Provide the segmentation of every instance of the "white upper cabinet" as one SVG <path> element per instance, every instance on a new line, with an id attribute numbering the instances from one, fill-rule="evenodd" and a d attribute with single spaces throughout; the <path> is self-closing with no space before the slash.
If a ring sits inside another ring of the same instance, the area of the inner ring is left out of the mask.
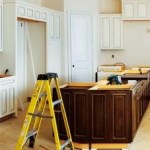
<path id="1" fill-rule="evenodd" d="M 47 22 L 47 11 L 42 8 L 40 8 L 33 6 L 28 5 L 18 4 L 17 13 L 17 17 L 28 19 L 40 21 Z"/>
<path id="2" fill-rule="evenodd" d="M 60 39 L 60 25 L 61 21 L 60 23 L 61 19 L 61 15 L 59 14 L 50 12 L 49 15 L 49 26 L 48 24 L 49 30 L 49 38 L 52 39 Z"/>
<path id="3" fill-rule="evenodd" d="M 120 14 L 102 14 L 100 18 L 101 18 L 101 49 L 123 49 L 122 40 L 123 33 L 122 30 L 122 18 Z"/>
<path id="4" fill-rule="evenodd" d="M 123 20 L 150 20 L 150 2 L 147 0 L 122 0 L 122 6 Z"/>

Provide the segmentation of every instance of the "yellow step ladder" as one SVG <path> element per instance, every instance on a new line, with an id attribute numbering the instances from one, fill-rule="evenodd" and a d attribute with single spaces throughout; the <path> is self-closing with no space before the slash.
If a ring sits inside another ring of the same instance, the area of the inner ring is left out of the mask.
<path id="1" fill-rule="evenodd" d="M 63 102 L 62 97 L 59 86 L 58 77 L 56 73 L 48 73 L 46 74 L 42 74 L 38 75 L 37 81 L 35 87 L 29 107 L 23 125 L 21 132 L 21 134 L 17 143 L 16 150 L 22 150 L 23 147 L 28 140 L 29 140 L 29 147 L 33 148 L 36 139 L 40 128 L 41 122 L 43 118 L 51 118 L 55 141 L 56 146 L 56 150 L 65 150 L 65 147 L 69 146 L 71 150 L 74 150 L 74 148 L 70 131 Z M 59 138 L 58 131 L 55 114 L 54 110 L 54 106 L 57 106 L 55 105 L 60 105 L 61 111 L 62 114 L 68 139 L 61 145 Z M 54 80 L 56 87 L 57 94 L 59 99 L 53 102 L 52 99 L 52 95 L 51 91 L 52 81 Z M 49 111 L 50 115 L 44 115 L 44 111 L 47 104 L 49 107 Z M 31 131 L 29 131 L 31 124 L 32 120 L 34 120 L 34 123 L 32 127 Z"/>

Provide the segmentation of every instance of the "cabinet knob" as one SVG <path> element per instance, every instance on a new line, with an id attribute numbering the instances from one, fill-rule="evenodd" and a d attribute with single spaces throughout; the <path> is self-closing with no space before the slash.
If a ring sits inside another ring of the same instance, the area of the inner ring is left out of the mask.
<path id="1" fill-rule="evenodd" d="M 75 67 L 75 65 L 72 65 L 72 67 Z"/>

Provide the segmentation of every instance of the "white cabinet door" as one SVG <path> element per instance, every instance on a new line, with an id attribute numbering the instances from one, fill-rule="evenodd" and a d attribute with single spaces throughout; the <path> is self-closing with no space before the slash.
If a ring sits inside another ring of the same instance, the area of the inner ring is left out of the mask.
<path id="1" fill-rule="evenodd" d="M 129 3 L 124 3 L 122 4 L 123 14 L 123 18 L 126 19 L 131 20 L 129 19 L 133 20 L 134 18 L 134 9 L 135 5 L 134 2 L 129 2 L 131 3 L 127 2 Z"/>
<path id="2" fill-rule="evenodd" d="M 10 87 L 7 92 L 8 92 L 8 112 L 9 114 L 14 112 L 15 110 L 15 88 L 14 87 Z"/>
<path id="3" fill-rule="evenodd" d="M 60 38 L 60 16 L 59 15 L 55 15 L 54 22 L 56 24 L 54 24 L 55 38 L 58 39 Z"/>
<path id="4" fill-rule="evenodd" d="M 1 94 L 0 98 L 1 96 L 0 102 L 1 108 L 0 113 L 0 117 L 6 116 L 8 112 L 8 108 L 7 101 L 8 98 L 7 89 L 2 89 L 0 93 Z"/>
<path id="5" fill-rule="evenodd" d="M 49 29 L 49 38 L 52 39 L 54 38 L 54 16 L 55 15 L 51 14 L 49 16 L 49 27 L 48 25 Z"/>
<path id="6" fill-rule="evenodd" d="M 15 88 L 13 87 L 8 88 L 8 87 L 3 88 L 5 89 L 1 89 L 1 94 L 0 92 L 1 96 L 0 102 L 1 108 L 0 118 L 1 117 L 3 117 L 7 115 L 15 112 Z"/>
<path id="7" fill-rule="evenodd" d="M 112 18 L 112 45 L 113 49 L 121 49 L 122 47 L 122 32 L 123 34 L 122 29 L 122 22 L 121 17 L 117 17 L 119 16 L 115 17 L 116 16 L 113 17 Z"/>
<path id="8" fill-rule="evenodd" d="M 148 0 L 140 0 L 142 1 L 137 0 L 133 1 L 129 0 L 122 0 L 122 6 L 123 20 L 150 20 L 150 16 L 149 13 L 150 13 L 149 2 Z"/>
<path id="9" fill-rule="evenodd" d="M 107 16 L 108 17 L 102 17 L 101 20 L 101 48 L 107 49 L 111 47 L 111 42 L 110 44 L 111 38 L 111 17 Z"/>
<path id="10" fill-rule="evenodd" d="M 106 14 L 108 15 L 103 14 L 102 16 L 101 14 L 101 34 L 100 32 L 101 36 L 101 49 L 121 49 L 123 48 L 122 41 L 123 34 L 122 29 L 122 20 L 121 15 L 116 14 L 118 15 Z"/>
<path id="11" fill-rule="evenodd" d="M 17 8 L 18 12 L 18 14 L 17 12 L 18 17 L 25 17 L 26 15 L 26 7 L 21 5 L 18 5 L 18 10 Z"/>
<path id="12" fill-rule="evenodd" d="M 139 19 L 139 18 L 143 19 L 147 19 L 148 17 L 148 3 L 146 2 L 138 2 L 136 5 L 136 18 Z"/>
<path id="13" fill-rule="evenodd" d="M 60 39 L 60 35 L 61 31 L 60 30 L 60 26 L 61 16 L 57 14 L 54 13 L 52 14 L 53 13 L 49 14 L 49 26 L 48 24 L 49 28 L 49 38 L 52 39 Z"/>

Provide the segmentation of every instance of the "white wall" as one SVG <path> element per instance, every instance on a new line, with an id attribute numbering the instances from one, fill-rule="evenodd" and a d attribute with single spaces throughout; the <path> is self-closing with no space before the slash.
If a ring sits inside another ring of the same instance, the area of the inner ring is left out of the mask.
<path id="1" fill-rule="evenodd" d="M 1 59 L 0 68 L 0 73 L 3 74 L 5 70 L 6 69 L 8 68 L 9 69 L 9 73 L 13 75 L 15 74 L 15 58 L 16 42 L 16 30 L 17 22 L 15 14 L 15 5 L 6 4 L 5 3 L 3 7 L 4 9 L 4 18 L 3 35 L 3 52 L 0 52 L 0 61 Z M 8 10 L 12 10 L 12 12 L 10 11 Z"/>
<path id="2" fill-rule="evenodd" d="M 122 62 L 126 64 L 127 68 L 129 68 L 141 65 L 146 65 L 150 66 L 149 56 L 150 54 L 150 31 L 148 31 L 148 28 L 150 28 L 150 21 L 123 21 L 123 41 L 124 49 L 122 50 L 100 50 L 100 53 L 99 64 L 113 64 L 117 62 Z M 115 0 L 101 0 L 101 12 L 106 13 L 116 12 L 120 12 L 121 10 L 121 1 Z M 112 55 L 114 55 L 114 58 L 112 58 Z"/>
<path id="3" fill-rule="evenodd" d="M 146 65 L 150 66 L 150 58 L 149 60 L 150 52 L 150 31 L 148 31 L 148 28 L 150 28 L 150 21 L 124 21 L 123 23 L 124 31 L 123 35 L 124 33 L 123 41 L 124 49 L 122 50 L 110 51 L 112 50 L 106 51 L 101 51 L 100 64 L 105 64 L 107 63 L 112 64 L 117 62 L 121 62 L 125 63 L 128 68 L 129 68 L 141 65 Z M 111 58 L 112 53 L 114 56 L 114 58 Z"/>

